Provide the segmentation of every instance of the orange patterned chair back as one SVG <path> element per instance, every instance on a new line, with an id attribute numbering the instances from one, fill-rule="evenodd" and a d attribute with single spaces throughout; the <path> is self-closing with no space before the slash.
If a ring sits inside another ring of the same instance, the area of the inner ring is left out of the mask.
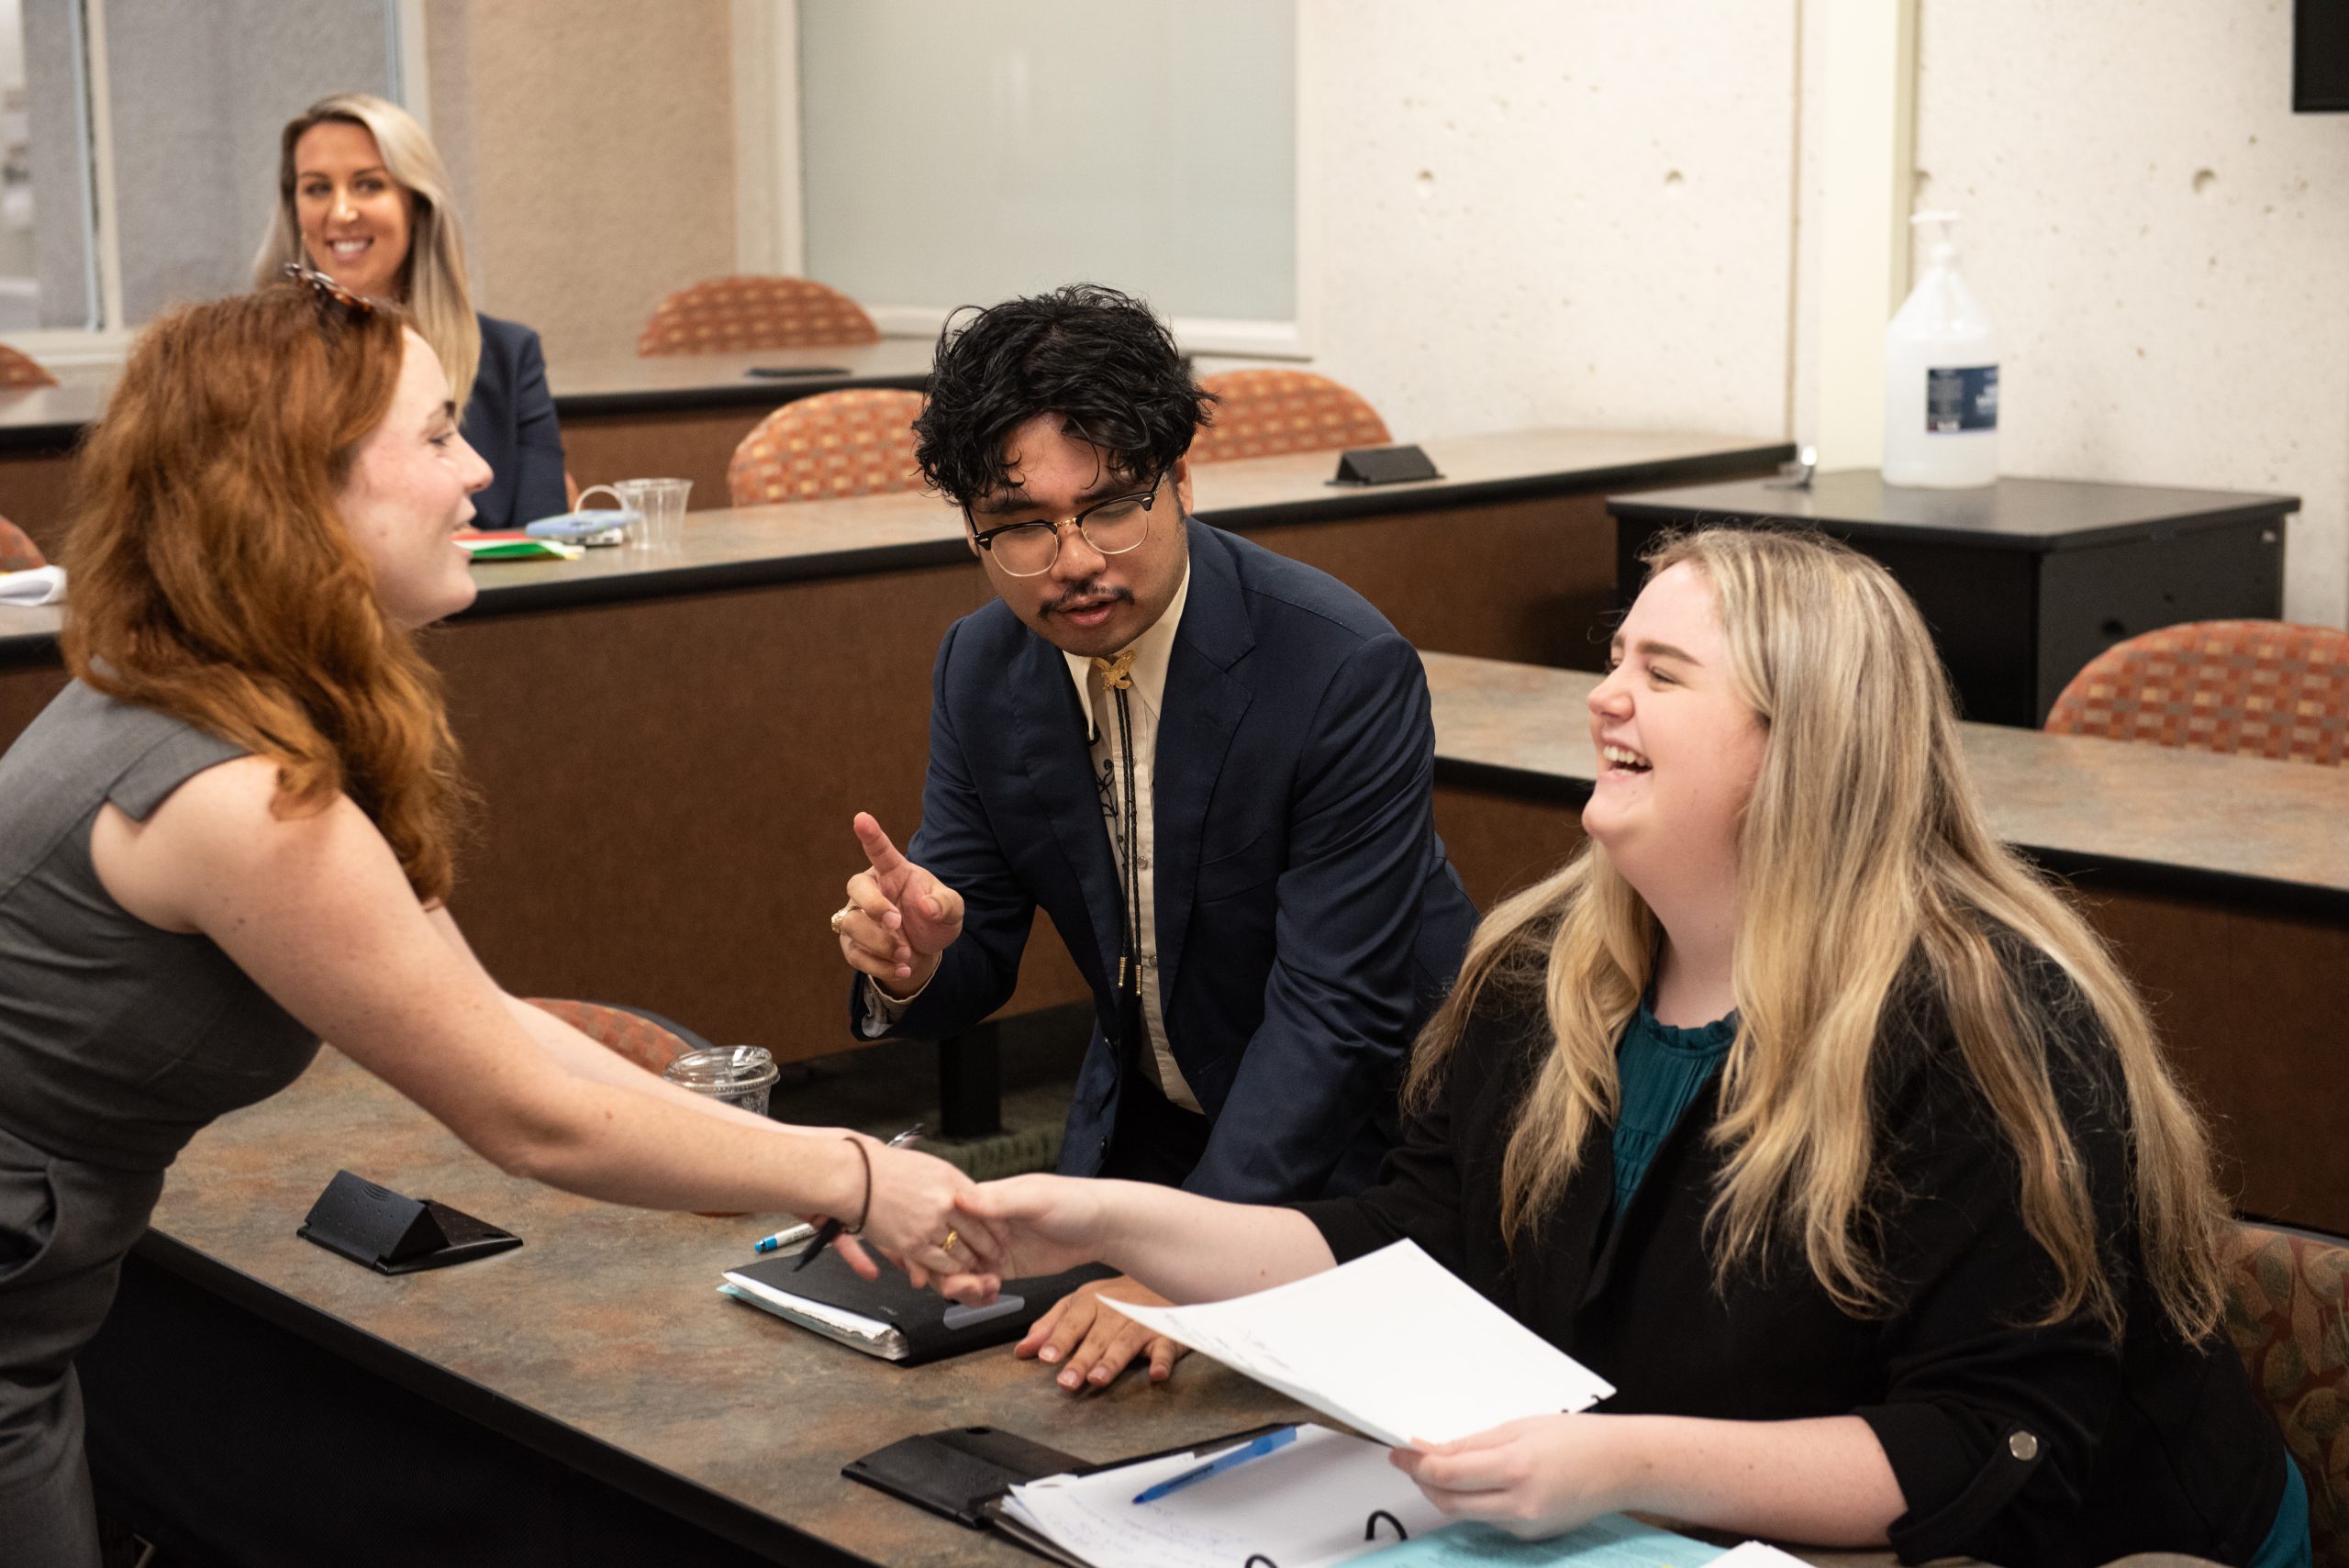
<path id="1" fill-rule="evenodd" d="M 2270 621 L 2208 621 L 2161 628 L 2119 643 L 2096 658 L 2069 683 L 2048 715 L 2045 730 L 2334 766 L 2349 762 L 2349 633 L 2321 627 Z"/>
<path id="2" fill-rule="evenodd" d="M 1281 454 L 1387 445 L 1392 439 L 1383 420 L 1365 400 L 1340 384 L 1309 372 L 1274 369 L 1228 372 L 1202 378 L 1201 386 L 1219 396 L 1210 425 L 1199 432 L 1188 453 L 1191 462 L 1204 463 Z"/>
<path id="3" fill-rule="evenodd" d="M 879 340 L 879 332 L 867 313 L 852 298 L 818 282 L 781 275 L 733 275 L 707 280 L 669 295 L 657 306 L 639 339 L 639 356 L 683 355 L 763 349 L 871 344 Z"/>
<path id="4" fill-rule="evenodd" d="M 706 1047 L 698 1038 L 648 1016 L 607 1005 L 566 999 L 529 998 L 529 1005 L 547 1012 L 637 1065 L 657 1074 L 685 1051 Z"/>
<path id="5" fill-rule="evenodd" d="M 56 377 L 36 361 L 20 351 L 5 344 L 0 344 L 0 389 L 39 387 L 57 384 Z"/>
<path id="6" fill-rule="evenodd" d="M 737 506 L 815 500 L 919 490 L 925 484 L 915 464 L 912 422 L 923 406 L 923 395 L 910 390 L 853 389 L 813 395 L 784 406 L 761 422 L 739 444 L 729 466 L 730 503 Z"/>
<path id="7" fill-rule="evenodd" d="M 2223 1261 L 2228 1290 L 2225 1328 L 2248 1369 L 2254 1388 L 2275 1415 L 2308 1484 L 2315 1562 L 2349 1568 L 2349 1248 L 2311 1237 L 2246 1225 L 2237 1227 Z"/>
<path id="8" fill-rule="evenodd" d="M 0 572 L 12 572 L 34 569 L 47 564 L 42 552 L 28 535 L 6 517 L 0 517 Z"/>

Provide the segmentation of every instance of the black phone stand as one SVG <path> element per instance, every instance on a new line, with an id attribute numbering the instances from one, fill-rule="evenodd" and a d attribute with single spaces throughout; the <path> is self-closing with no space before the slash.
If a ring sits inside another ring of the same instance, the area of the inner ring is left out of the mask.
<path id="1" fill-rule="evenodd" d="M 384 1274 L 401 1274 L 442 1267 L 519 1247 L 522 1239 L 434 1200 L 410 1198 L 343 1170 L 335 1173 L 296 1232 L 299 1237 Z"/>
<path id="2" fill-rule="evenodd" d="M 1346 450 L 1341 454 L 1336 475 L 1327 483 L 1334 485 L 1359 486 L 1436 480 L 1443 477 L 1425 452 L 1418 445 L 1400 445 L 1383 448 Z"/>

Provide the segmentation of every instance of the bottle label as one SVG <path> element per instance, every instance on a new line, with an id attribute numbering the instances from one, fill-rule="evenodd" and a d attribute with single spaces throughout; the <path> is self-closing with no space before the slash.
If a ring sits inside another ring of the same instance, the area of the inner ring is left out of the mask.
<path id="1" fill-rule="evenodd" d="M 1926 370 L 1926 429 L 1929 434 L 1997 429 L 1998 367 L 1995 364 L 1972 367 L 1935 367 Z"/>

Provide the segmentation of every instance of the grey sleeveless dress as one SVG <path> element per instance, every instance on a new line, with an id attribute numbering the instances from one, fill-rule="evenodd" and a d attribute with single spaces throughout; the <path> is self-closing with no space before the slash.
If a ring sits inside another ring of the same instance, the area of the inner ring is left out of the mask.
<path id="1" fill-rule="evenodd" d="M 167 1168 L 191 1137 L 217 1115 L 264 1098 L 295 1079 L 316 1054 L 317 1040 L 261 990 L 206 937 L 162 932 L 125 913 L 104 890 L 90 859 L 92 824 L 106 801 L 142 821 L 188 777 L 244 752 L 175 718 L 113 701 L 77 682 L 66 688 L 0 760 L 0 1544 L 11 1563 L 84 1565 L 98 1562 L 72 1357 L 101 1324 L 113 1296 L 122 1258 L 145 1229 Z"/>

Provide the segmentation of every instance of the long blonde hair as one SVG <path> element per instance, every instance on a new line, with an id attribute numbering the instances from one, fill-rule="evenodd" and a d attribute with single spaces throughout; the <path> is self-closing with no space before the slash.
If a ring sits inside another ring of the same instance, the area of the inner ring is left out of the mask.
<path id="1" fill-rule="evenodd" d="M 1664 539 L 1648 558 L 1650 577 L 1686 563 L 1711 587 L 1739 695 L 1765 726 L 1765 761 L 1739 828 L 1739 917 L 1731 971 L 1740 1025 L 1723 1071 L 1714 1140 L 1725 1156 L 1707 1229 L 1718 1274 L 1791 1241 L 1837 1305 L 1854 1315 L 1886 1310 L 1891 1294 L 1871 1243 L 1884 1195 L 1875 1183 L 1871 1088 L 1887 1026 L 1921 997 L 1946 1010 L 1960 1056 L 2017 1157 L 2022 1218 L 2060 1274 L 2044 1322 L 2087 1307 L 2118 1332 L 2122 1309 L 2100 1260 L 2082 1160 L 2059 1110 L 2050 1073 L 2064 1066 L 2058 1020 L 2026 998 L 2014 962 L 2018 943 L 2061 968 L 2110 1043 L 2126 1100 L 2133 1204 L 2147 1278 L 2175 1327 L 2197 1340 L 2215 1327 L 2221 1305 L 2216 1251 L 2226 1211 L 2212 1182 L 2207 1133 L 2165 1065 L 2144 1009 L 2101 942 L 2068 902 L 1990 833 L 1968 773 L 1949 690 L 1922 617 L 1886 570 L 1854 551 L 1815 535 L 1720 528 Z M 1497 906 L 1477 929 L 1454 990 L 1424 1031 L 1405 1085 L 1406 1103 L 1423 1106 L 1487 985 L 1541 995 L 1554 1040 L 1520 1107 L 1503 1162 L 1503 1230 L 1511 1240 L 1536 1231 L 1575 1173 L 1586 1135 L 1618 1113 L 1615 1045 L 1652 979 L 1661 928 L 1597 842 L 1586 842 L 1564 869 Z"/>
<path id="2" fill-rule="evenodd" d="M 468 400 L 480 357 L 481 328 L 470 297 L 462 240 L 446 169 L 425 130 L 402 107 L 370 94 L 342 94 L 322 99 L 286 124 L 282 133 L 278 198 L 273 220 L 254 261 L 254 287 L 262 289 L 278 281 L 284 262 L 307 261 L 302 242 L 296 207 L 295 149 L 302 136 L 319 123 L 337 121 L 357 125 L 372 134 L 387 173 L 412 196 L 409 250 L 399 274 L 400 299 L 413 326 L 435 349 L 461 412 Z"/>

